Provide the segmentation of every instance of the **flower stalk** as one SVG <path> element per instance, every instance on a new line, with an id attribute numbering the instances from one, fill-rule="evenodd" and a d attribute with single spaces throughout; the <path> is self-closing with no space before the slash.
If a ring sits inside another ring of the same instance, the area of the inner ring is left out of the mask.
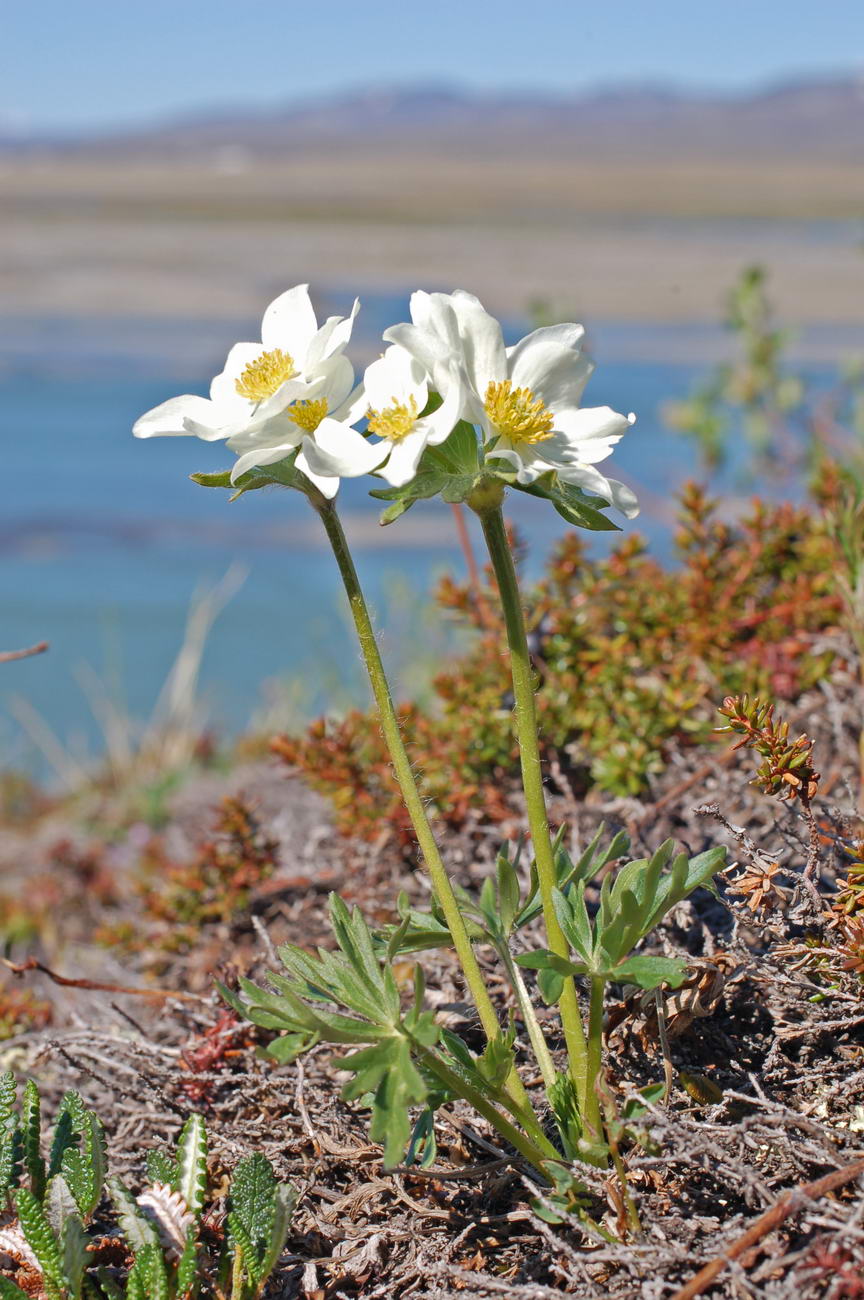
<path id="1" fill-rule="evenodd" d="M 310 500 L 320 516 L 332 548 L 348 599 L 360 646 L 378 711 L 382 730 L 396 777 L 422 854 L 486 1037 L 491 1040 L 500 1037 L 500 1024 L 477 961 L 467 929 L 433 834 L 404 743 L 368 608 L 344 532 L 334 504 L 318 494 L 310 494 Z M 507 1090 L 520 1110 L 531 1116 L 534 1127 L 539 1128 L 523 1084 L 514 1068 L 507 1080 Z"/>
<path id="2" fill-rule="evenodd" d="M 524 791 L 549 947 L 559 957 L 569 960 L 570 950 L 555 911 L 553 897 L 556 880 L 553 849 L 544 794 L 532 671 L 517 576 L 500 505 L 481 500 L 468 501 L 478 513 L 498 585 L 508 642 L 515 704 L 515 722 Z M 565 981 L 560 1002 L 562 1025 L 569 1058 L 570 1071 L 577 1091 L 583 1122 L 598 1138 L 601 1131 L 599 1101 L 589 1086 L 590 1074 L 586 1039 L 574 980 L 569 976 Z"/>

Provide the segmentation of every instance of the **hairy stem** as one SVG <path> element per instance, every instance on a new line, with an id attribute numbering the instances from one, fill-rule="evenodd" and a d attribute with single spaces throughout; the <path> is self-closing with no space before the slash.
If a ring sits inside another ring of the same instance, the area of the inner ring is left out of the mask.
<path id="1" fill-rule="evenodd" d="M 310 497 L 322 520 L 341 574 L 379 715 L 381 728 L 390 756 L 394 772 L 424 860 L 487 1039 L 495 1039 L 501 1034 L 500 1025 L 479 967 L 465 923 L 435 840 L 405 747 L 369 612 L 344 532 L 333 503 Z M 514 1067 L 507 1081 L 507 1090 L 519 1107 L 533 1115 L 526 1091 Z"/>
<path id="2" fill-rule="evenodd" d="M 476 505 L 497 580 L 508 639 L 515 705 L 515 725 L 520 754 L 523 785 L 549 947 L 559 956 L 570 959 L 569 946 L 557 918 L 552 897 L 556 882 L 554 855 L 545 802 L 534 696 L 534 684 L 518 582 L 500 505 L 489 506 Z M 569 1056 L 570 1071 L 575 1084 L 583 1118 L 599 1132 L 599 1106 L 593 1086 L 593 1076 L 589 1077 L 586 1042 L 575 984 L 572 978 L 566 979 L 560 1002 L 562 1025 Z"/>
<path id="3" fill-rule="evenodd" d="M 414 1054 L 445 1086 L 448 1090 L 464 1099 L 493 1126 L 500 1136 L 518 1151 L 534 1168 L 542 1173 L 545 1160 L 561 1161 L 561 1154 L 540 1130 L 535 1138 L 529 1138 L 501 1111 L 484 1095 L 447 1064 L 435 1050 L 414 1043 Z"/>
<path id="4" fill-rule="evenodd" d="M 590 981 L 590 992 L 587 1051 L 587 1077 L 591 1095 L 586 1100 L 585 1117 L 588 1127 L 593 1129 L 593 1135 L 598 1141 L 602 1136 L 602 1127 L 600 1115 L 600 1105 L 596 1085 L 601 1078 L 602 1062 L 603 1010 L 605 985 L 606 981 L 601 977 L 592 977 Z"/>

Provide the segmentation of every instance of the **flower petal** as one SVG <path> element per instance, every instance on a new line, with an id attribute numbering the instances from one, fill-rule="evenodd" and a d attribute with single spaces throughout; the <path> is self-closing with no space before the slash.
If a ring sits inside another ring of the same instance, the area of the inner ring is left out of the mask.
<path id="1" fill-rule="evenodd" d="M 296 448 L 297 443 L 295 442 L 279 446 L 255 448 L 239 456 L 231 472 L 231 482 L 235 483 L 247 471 L 254 468 L 262 468 L 286 459 Z"/>
<path id="2" fill-rule="evenodd" d="M 355 298 L 351 314 L 346 318 L 335 316 L 330 317 L 314 336 L 306 353 L 305 366 L 307 370 L 311 370 L 327 359 L 341 352 L 347 345 L 350 340 L 354 322 L 360 307 L 360 298 Z"/>
<path id="3" fill-rule="evenodd" d="M 458 421 L 465 416 L 466 392 L 459 373 L 453 370 L 443 393 L 443 402 L 436 410 L 419 422 L 417 427 L 427 429 L 427 440 L 430 445 L 439 445 L 447 439 Z"/>
<path id="4" fill-rule="evenodd" d="M 338 476 L 320 474 L 310 468 L 303 449 L 296 458 L 295 467 L 328 499 L 333 499 L 338 492 L 341 480 Z"/>
<path id="5" fill-rule="evenodd" d="M 412 398 L 419 412 L 425 407 L 428 395 L 425 369 L 410 353 L 397 346 L 391 346 L 365 370 L 363 383 L 368 407 L 378 410 L 384 409 L 396 402 L 409 404 Z"/>
<path id="6" fill-rule="evenodd" d="M 626 417 L 607 407 L 572 409 L 555 413 L 555 431 L 551 437 L 537 447 L 542 457 L 557 465 L 598 463 L 610 455 L 614 447 L 635 420 L 634 416 Z"/>
<path id="7" fill-rule="evenodd" d="M 408 483 L 415 477 L 418 465 L 429 439 L 425 430 L 418 427 L 400 441 L 391 445 L 390 456 L 378 472 L 391 486 L 400 487 Z"/>
<path id="8" fill-rule="evenodd" d="M 448 367 L 456 355 L 447 342 L 437 334 L 413 324 L 401 323 L 386 329 L 383 334 L 384 341 L 395 344 L 407 352 L 434 378 L 440 367 Z"/>
<path id="9" fill-rule="evenodd" d="M 298 369 L 304 369 L 308 350 L 317 331 L 317 320 L 309 298 L 308 285 L 303 284 L 288 290 L 272 302 L 265 311 L 262 323 L 262 339 L 265 350 L 279 348 L 290 355 Z"/>
<path id="10" fill-rule="evenodd" d="M 139 438 L 158 436 L 197 436 L 207 441 L 220 439 L 225 436 L 218 426 L 218 410 L 210 400 L 196 395 L 181 395 L 168 400 L 142 415 L 133 426 L 133 435 Z"/>
<path id="11" fill-rule="evenodd" d="M 517 481 L 522 484 L 531 483 L 543 473 L 548 473 L 550 467 L 536 457 L 532 447 L 521 453 L 512 446 L 502 445 L 500 441 L 488 457 L 489 461 L 500 459 L 509 462 L 517 472 Z"/>
<path id="12" fill-rule="evenodd" d="M 449 297 L 457 319 L 465 366 L 468 377 L 479 396 L 483 397 L 490 382 L 503 380 L 507 375 L 507 363 L 502 331 L 500 323 L 488 313 L 476 297 L 463 291 L 457 291 Z"/>
<path id="13" fill-rule="evenodd" d="M 524 347 L 518 346 L 509 365 L 509 376 L 515 388 L 525 387 L 531 390 L 546 406 L 555 411 L 563 407 L 578 407 L 582 394 L 594 367 L 588 358 L 556 342 L 535 338 L 533 342 L 523 339 Z"/>
<path id="14" fill-rule="evenodd" d="M 527 335 L 512 347 L 507 349 L 507 355 L 512 367 L 513 363 L 522 350 L 538 342 L 550 342 L 560 344 L 575 352 L 580 351 L 585 339 L 585 328 L 581 324 L 571 323 L 563 323 L 550 326 L 541 327 Z"/>
<path id="15" fill-rule="evenodd" d="M 341 477 L 356 477 L 370 472 L 381 464 L 388 451 L 387 444 L 370 442 L 360 433 L 346 425 L 332 419 L 325 418 L 318 426 L 313 439 L 307 436 L 303 440 L 303 452 L 305 460 L 313 472 L 325 475 L 337 475 Z"/>

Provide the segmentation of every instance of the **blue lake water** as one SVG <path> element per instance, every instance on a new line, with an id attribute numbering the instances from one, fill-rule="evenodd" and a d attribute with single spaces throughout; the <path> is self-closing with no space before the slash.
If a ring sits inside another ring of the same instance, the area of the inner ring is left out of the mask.
<path id="1" fill-rule="evenodd" d="M 254 493 L 230 505 L 225 492 L 204 490 L 189 481 L 189 472 L 228 467 L 224 450 L 192 439 L 133 440 L 129 430 L 138 414 L 179 391 L 202 392 L 221 362 L 232 331 L 206 323 L 180 337 L 176 324 L 28 322 L 0 326 L 5 361 L 0 370 L 0 414 L 4 460 L 0 508 L 0 650 L 48 639 L 49 654 L 3 668 L 0 686 L 0 764 L 46 769 L 41 747 L 20 724 L 22 696 L 68 750 L 81 755 L 98 752 L 101 736 L 81 682 L 89 664 L 114 699 L 138 719 L 149 714 L 181 641 L 190 599 L 201 584 L 216 583 L 233 564 L 246 570 L 245 582 L 218 619 L 203 655 L 202 688 L 215 728 L 234 732 L 272 708 L 275 682 L 285 685 L 292 710 L 302 715 L 364 696 L 363 683 L 331 556 L 318 535 L 318 521 L 300 495 L 281 491 Z M 436 503 L 417 506 L 399 523 L 383 531 L 374 524 L 379 505 L 358 482 L 348 482 L 340 499 L 361 575 L 377 611 L 398 686 L 407 691 L 417 685 L 409 666 L 419 649 L 427 664 L 447 655 L 447 636 L 435 634 L 423 619 L 422 601 L 440 571 L 464 572 L 449 507 Z M 639 360 L 634 332 L 600 332 L 594 348 L 599 365 L 584 400 L 638 414 L 638 423 L 614 454 L 614 473 L 642 493 L 648 508 L 636 525 L 663 554 L 669 551 L 669 505 L 675 486 L 698 469 L 688 442 L 662 427 L 660 404 L 687 393 L 702 368 L 691 360 Z M 543 504 L 513 493 L 510 512 L 532 544 L 530 565 L 535 571 L 564 524 Z M 373 299 L 358 342 L 369 358 L 383 326 L 406 315 L 406 301 Z"/>

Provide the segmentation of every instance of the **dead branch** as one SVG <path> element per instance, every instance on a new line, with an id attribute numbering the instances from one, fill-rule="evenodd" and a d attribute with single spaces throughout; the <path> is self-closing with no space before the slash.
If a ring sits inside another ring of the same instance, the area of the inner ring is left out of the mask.
<path id="1" fill-rule="evenodd" d="M 675 1294 L 672 1300 L 692 1300 L 702 1294 L 731 1261 L 735 1260 L 759 1242 L 799 1208 L 806 1200 L 814 1200 L 864 1175 L 864 1158 L 860 1158 L 851 1164 L 832 1172 L 817 1180 L 789 1190 L 763 1214 L 721 1254 L 704 1266 L 695 1277 Z"/>
<path id="2" fill-rule="evenodd" d="M 48 650 L 49 644 L 46 640 L 27 648 L 13 651 L 0 652 L 0 663 L 15 661 L 41 654 Z"/>

